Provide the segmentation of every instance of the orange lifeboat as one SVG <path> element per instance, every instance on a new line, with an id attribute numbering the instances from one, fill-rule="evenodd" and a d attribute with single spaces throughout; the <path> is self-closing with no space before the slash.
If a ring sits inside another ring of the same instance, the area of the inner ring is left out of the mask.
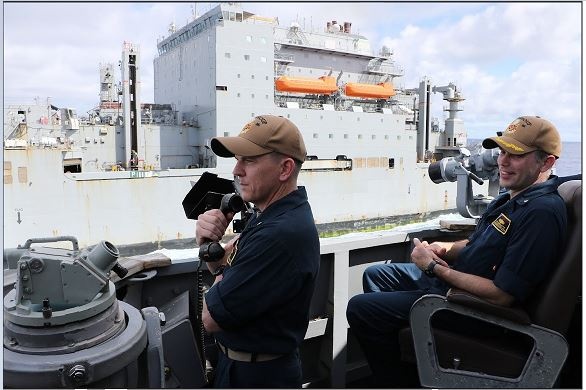
<path id="1" fill-rule="evenodd" d="M 345 95 L 349 96 L 369 98 L 386 99 L 390 98 L 391 96 L 395 95 L 394 89 L 391 83 L 385 83 L 379 83 L 375 85 L 371 84 L 351 83 L 347 83 L 345 87 Z"/>
<path id="2" fill-rule="evenodd" d="M 318 94 L 330 95 L 337 91 L 338 89 L 335 78 L 330 76 L 323 76 L 316 79 L 298 77 L 297 78 L 282 76 L 275 81 L 276 91 Z"/>

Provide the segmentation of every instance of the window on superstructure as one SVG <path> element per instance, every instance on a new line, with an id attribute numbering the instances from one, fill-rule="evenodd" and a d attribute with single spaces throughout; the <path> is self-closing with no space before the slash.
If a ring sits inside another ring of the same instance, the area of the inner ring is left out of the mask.
<path id="1" fill-rule="evenodd" d="M 399 135 L 397 135 L 397 140 L 400 140 L 401 138 L 401 136 Z"/>
<path id="2" fill-rule="evenodd" d="M 225 54 L 225 58 L 231 58 L 231 53 L 227 52 Z"/>
<path id="3" fill-rule="evenodd" d="M 64 165 L 64 173 L 80 173 L 82 172 L 80 164 L 74 164 L 70 165 Z M 19 169 L 21 168 L 20 166 Z"/>
<path id="4" fill-rule="evenodd" d="M 349 137 L 349 136 L 347 133 L 343 135 L 344 140 L 345 139 L 348 139 Z"/>
<path id="5" fill-rule="evenodd" d="M 239 99 L 241 95 L 238 91 L 237 96 Z"/>
<path id="6" fill-rule="evenodd" d="M 237 78 L 240 78 L 242 76 L 239 74 L 237 74 Z"/>
<path id="7" fill-rule="evenodd" d="M 255 99 L 253 98 L 255 98 L 255 94 L 253 92 L 251 95 L 251 98 Z"/>
<path id="8" fill-rule="evenodd" d="M 362 134 L 358 134 L 357 138 L 360 139 L 364 138 L 363 137 Z"/>
<path id="9" fill-rule="evenodd" d="M 387 136 L 386 134 L 384 137 L 385 140 L 388 140 L 389 138 L 388 134 Z"/>
<path id="10" fill-rule="evenodd" d="M 334 138 L 334 134 L 333 133 L 329 133 L 328 136 L 329 139 L 333 139 Z"/>
<path id="11" fill-rule="evenodd" d="M 228 132 L 224 132 L 223 135 L 225 137 L 227 137 L 231 134 Z"/>
<path id="12" fill-rule="evenodd" d="M 374 134 L 372 134 L 371 137 L 372 140 L 375 140 L 376 139 L 376 135 Z"/>
<path id="13" fill-rule="evenodd" d="M 395 163 L 394 158 L 389 158 L 388 164 L 390 169 L 393 169 L 395 165 Z"/>
<path id="14" fill-rule="evenodd" d="M 313 133 L 313 138 L 316 139 L 317 139 L 319 135 L 317 134 L 319 133 Z"/>
<path id="15" fill-rule="evenodd" d="M 236 13 L 236 20 L 237 22 L 241 22 L 243 21 L 243 17 L 242 13 Z"/>
<path id="16" fill-rule="evenodd" d="M 250 55 L 246 54 L 244 56 L 244 60 L 247 61 L 251 60 L 250 59 Z"/>
<path id="17" fill-rule="evenodd" d="M 255 75 L 253 73 L 251 76 L 251 79 L 255 79 Z"/>

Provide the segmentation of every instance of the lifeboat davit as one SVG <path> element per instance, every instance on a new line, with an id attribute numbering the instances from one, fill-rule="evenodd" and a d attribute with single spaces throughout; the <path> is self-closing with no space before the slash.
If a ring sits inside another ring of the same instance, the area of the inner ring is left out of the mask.
<path id="1" fill-rule="evenodd" d="M 318 94 L 330 95 L 337 91 L 338 89 L 335 78 L 330 76 L 323 76 L 316 79 L 297 77 L 280 76 L 275 82 L 275 84 L 277 91 Z"/>
<path id="2" fill-rule="evenodd" d="M 351 83 L 347 83 L 345 87 L 345 95 L 348 96 L 370 98 L 383 99 L 387 99 L 396 94 L 391 83 L 383 83 L 373 84 Z"/>

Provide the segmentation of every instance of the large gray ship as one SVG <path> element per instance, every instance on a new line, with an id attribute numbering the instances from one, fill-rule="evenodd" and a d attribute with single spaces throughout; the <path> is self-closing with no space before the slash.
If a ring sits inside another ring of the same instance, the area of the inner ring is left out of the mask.
<path id="1" fill-rule="evenodd" d="M 280 26 L 277 18 L 260 16 L 244 11 L 240 4 L 222 3 L 179 29 L 170 26 L 170 35 L 157 43 L 158 55 L 154 60 L 154 100 L 153 104 L 141 101 L 140 46 L 124 41 L 120 65 L 121 79 L 116 79 L 117 67 L 112 64 L 100 65 L 100 102 L 87 116 L 78 116 L 73 108 L 56 107 L 48 100 L 25 105 L 12 105 L 4 108 L 4 245 L 19 246 L 26 238 L 76 235 L 82 247 L 106 239 L 122 247 L 192 242 L 195 224 L 185 217 L 180 201 L 205 171 L 230 179 L 234 160 L 215 158 L 209 147 L 211 137 L 237 135 L 243 124 L 258 114 L 269 113 L 289 118 L 301 128 L 309 153 L 299 180 L 306 186 L 316 222 L 323 230 L 346 226 L 358 226 L 394 218 L 410 218 L 455 208 L 456 186 L 452 183 L 433 183 L 427 175 L 430 162 L 459 153 L 459 148 L 467 143 L 463 121 L 458 116 L 463 96 L 454 84 L 434 85 L 425 77 L 415 88 L 402 88 L 400 78 L 404 73 L 389 48 L 383 47 L 375 54 L 367 38 L 352 32 L 351 22 L 329 21 L 322 31 L 305 31 L 297 24 Z M 432 94 L 440 93 L 446 103 L 447 118 L 442 129 L 429 112 Z"/>

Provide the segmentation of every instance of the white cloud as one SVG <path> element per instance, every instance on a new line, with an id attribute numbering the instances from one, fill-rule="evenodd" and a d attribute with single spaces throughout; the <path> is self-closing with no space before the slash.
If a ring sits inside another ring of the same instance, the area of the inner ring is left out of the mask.
<path id="1" fill-rule="evenodd" d="M 581 138 L 581 5 L 576 3 L 292 3 L 244 3 L 242 8 L 266 16 L 277 16 L 284 27 L 296 19 L 307 28 L 322 29 L 327 21 L 351 22 L 353 32 L 368 36 L 376 53 L 383 44 L 393 48 L 398 65 L 405 69 L 405 76 L 399 84 L 409 88 L 416 87 L 422 76 L 429 76 L 438 86 L 455 82 L 465 96 L 463 118 L 472 139 L 494 134 L 519 114 L 538 113 L 556 123 L 565 139 L 577 141 Z M 82 113 L 96 106 L 99 94 L 99 63 L 119 63 L 124 40 L 139 44 L 141 49 L 141 78 L 144 101 L 153 101 L 153 60 L 157 53 L 156 40 L 167 33 L 168 25 L 174 21 L 179 29 L 191 18 L 192 5 L 196 4 L 199 15 L 211 8 L 208 3 L 114 3 L 4 3 L 4 90 L 6 103 L 30 101 L 35 97 L 51 96 L 56 104 L 77 108 Z M 438 117 L 443 115 L 441 98 L 437 93 L 433 103 Z"/>
<path id="2" fill-rule="evenodd" d="M 575 3 L 534 3 L 494 4 L 484 9 L 462 17 L 454 23 L 426 27 L 407 25 L 397 37 L 385 37 L 382 41 L 394 49 L 397 59 L 407 69 L 406 82 L 414 83 L 423 75 L 429 76 L 437 83 L 456 82 L 466 98 L 464 116 L 471 138 L 481 138 L 500 130 L 516 116 L 524 114 L 540 115 L 549 119 L 557 125 L 565 139 L 576 141 L 581 139 L 581 90 L 580 86 L 581 44 L 580 5 Z"/>

